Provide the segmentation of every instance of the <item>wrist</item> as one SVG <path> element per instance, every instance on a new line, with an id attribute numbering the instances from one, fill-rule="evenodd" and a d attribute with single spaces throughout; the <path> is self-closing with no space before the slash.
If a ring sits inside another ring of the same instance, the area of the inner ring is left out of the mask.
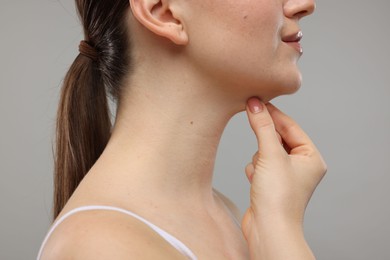
<path id="1" fill-rule="evenodd" d="M 279 216 L 275 216 L 271 218 L 258 218 L 252 220 L 250 229 L 246 236 L 250 252 L 251 258 L 255 260 L 258 259 L 297 259 L 301 260 L 306 259 L 315 259 L 304 237 L 303 226 L 302 221 L 298 221 L 295 219 L 290 219 Z"/>
<path id="2" fill-rule="evenodd" d="M 290 237 L 297 237 L 304 236 L 303 227 L 303 222 L 299 219 L 289 218 L 281 216 L 271 216 L 273 217 L 267 216 L 269 217 L 257 217 L 253 219 L 252 223 L 252 227 L 248 233 L 248 238 L 253 239 L 251 240 L 258 241 L 266 237 L 276 237 L 280 236 L 282 240 L 283 239 L 290 239 Z"/>

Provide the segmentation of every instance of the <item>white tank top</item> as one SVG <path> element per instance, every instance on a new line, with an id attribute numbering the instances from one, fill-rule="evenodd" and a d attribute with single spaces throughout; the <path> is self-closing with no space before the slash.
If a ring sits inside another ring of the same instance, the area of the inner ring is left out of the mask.
<path id="1" fill-rule="evenodd" d="M 137 219 L 141 221 L 147 225 L 162 237 L 175 248 L 189 259 L 193 260 L 197 260 L 197 258 L 191 250 L 179 240 L 165 231 L 150 222 L 130 211 L 120 208 L 110 206 L 94 205 L 89 206 L 84 206 L 76 208 L 70 211 L 65 214 L 54 223 L 48 232 L 40 248 L 37 258 L 37 260 L 40 260 L 43 249 L 48 239 L 58 225 L 59 225 L 67 218 L 72 215 L 82 211 L 97 210 L 108 210 L 120 212 L 128 215 Z"/>

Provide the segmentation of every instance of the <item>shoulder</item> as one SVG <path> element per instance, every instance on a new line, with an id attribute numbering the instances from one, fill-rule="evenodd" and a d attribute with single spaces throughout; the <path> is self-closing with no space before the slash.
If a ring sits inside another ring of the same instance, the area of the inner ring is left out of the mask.
<path id="1" fill-rule="evenodd" d="M 182 259 L 183 257 L 180 253 L 148 226 L 142 222 L 134 218 L 119 212 L 98 210 L 90 211 L 80 212 L 70 216 L 61 223 L 52 234 L 45 247 L 41 260 L 81 259 L 85 260 L 116 259 Z"/>
<path id="2" fill-rule="evenodd" d="M 214 191 L 218 196 L 225 204 L 227 206 L 234 216 L 240 222 L 242 218 L 241 213 L 237 206 L 226 196 L 217 190 L 218 189 L 213 188 Z"/>

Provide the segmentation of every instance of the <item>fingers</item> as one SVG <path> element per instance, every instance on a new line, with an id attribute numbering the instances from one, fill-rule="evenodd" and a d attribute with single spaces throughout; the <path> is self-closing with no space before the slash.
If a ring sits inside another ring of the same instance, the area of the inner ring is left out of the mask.
<path id="1" fill-rule="evenodd" d="M 268 111 L 267 106 L 262 103 L 259 99 L 254 97 L 249 99 L 247 103 L 247 113 L 250 124 L 256 136 L 258 143 L 258 151 L 262 156 L 271 157 L 282 150 L 281 147 L 272 117 L 271 116 Z"/>
<path id="2" fill-rule="evenodd" d="M 295 121 L 281 111 L 270 103 L 265 106 L 267 107 L 275 125 L 276 130 L 281 136 L 285 143 L 291 150 L 290 154 L 302 153 L 302 149 L 306 149 L 310 148 L 311 149 L 316 148 L 311 140 Z"/>

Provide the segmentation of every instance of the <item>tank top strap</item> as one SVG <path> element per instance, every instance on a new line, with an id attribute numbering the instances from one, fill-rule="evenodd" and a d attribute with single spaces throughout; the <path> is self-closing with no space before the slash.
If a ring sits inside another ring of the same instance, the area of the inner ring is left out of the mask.
<path id="1" fill-rule="evenodd" d="M 87 205 L 89 206 L 84 206 L 72 209 L 68 212 L 62 216 L 56 221 L 54 223 L 49 230 L 40 248 L 38 255 L 37 260 L 40 260 L 43 249 L 48 240 L 50 236 L 53 232 L 66 218 L 79 212 L 95 210 L 107 210 L 119 212 L 130 216 L 135 218 L 149 226 L 153 230 L 166 240 L 170 244 L 189 259 L 193 260 L 197 260 L 197 258 L 193 252 L 183 243 L 172 235 L 150 222 L 138 215 L 130 211 L 120 208 L 111 206 L 97 205 Z"/>

